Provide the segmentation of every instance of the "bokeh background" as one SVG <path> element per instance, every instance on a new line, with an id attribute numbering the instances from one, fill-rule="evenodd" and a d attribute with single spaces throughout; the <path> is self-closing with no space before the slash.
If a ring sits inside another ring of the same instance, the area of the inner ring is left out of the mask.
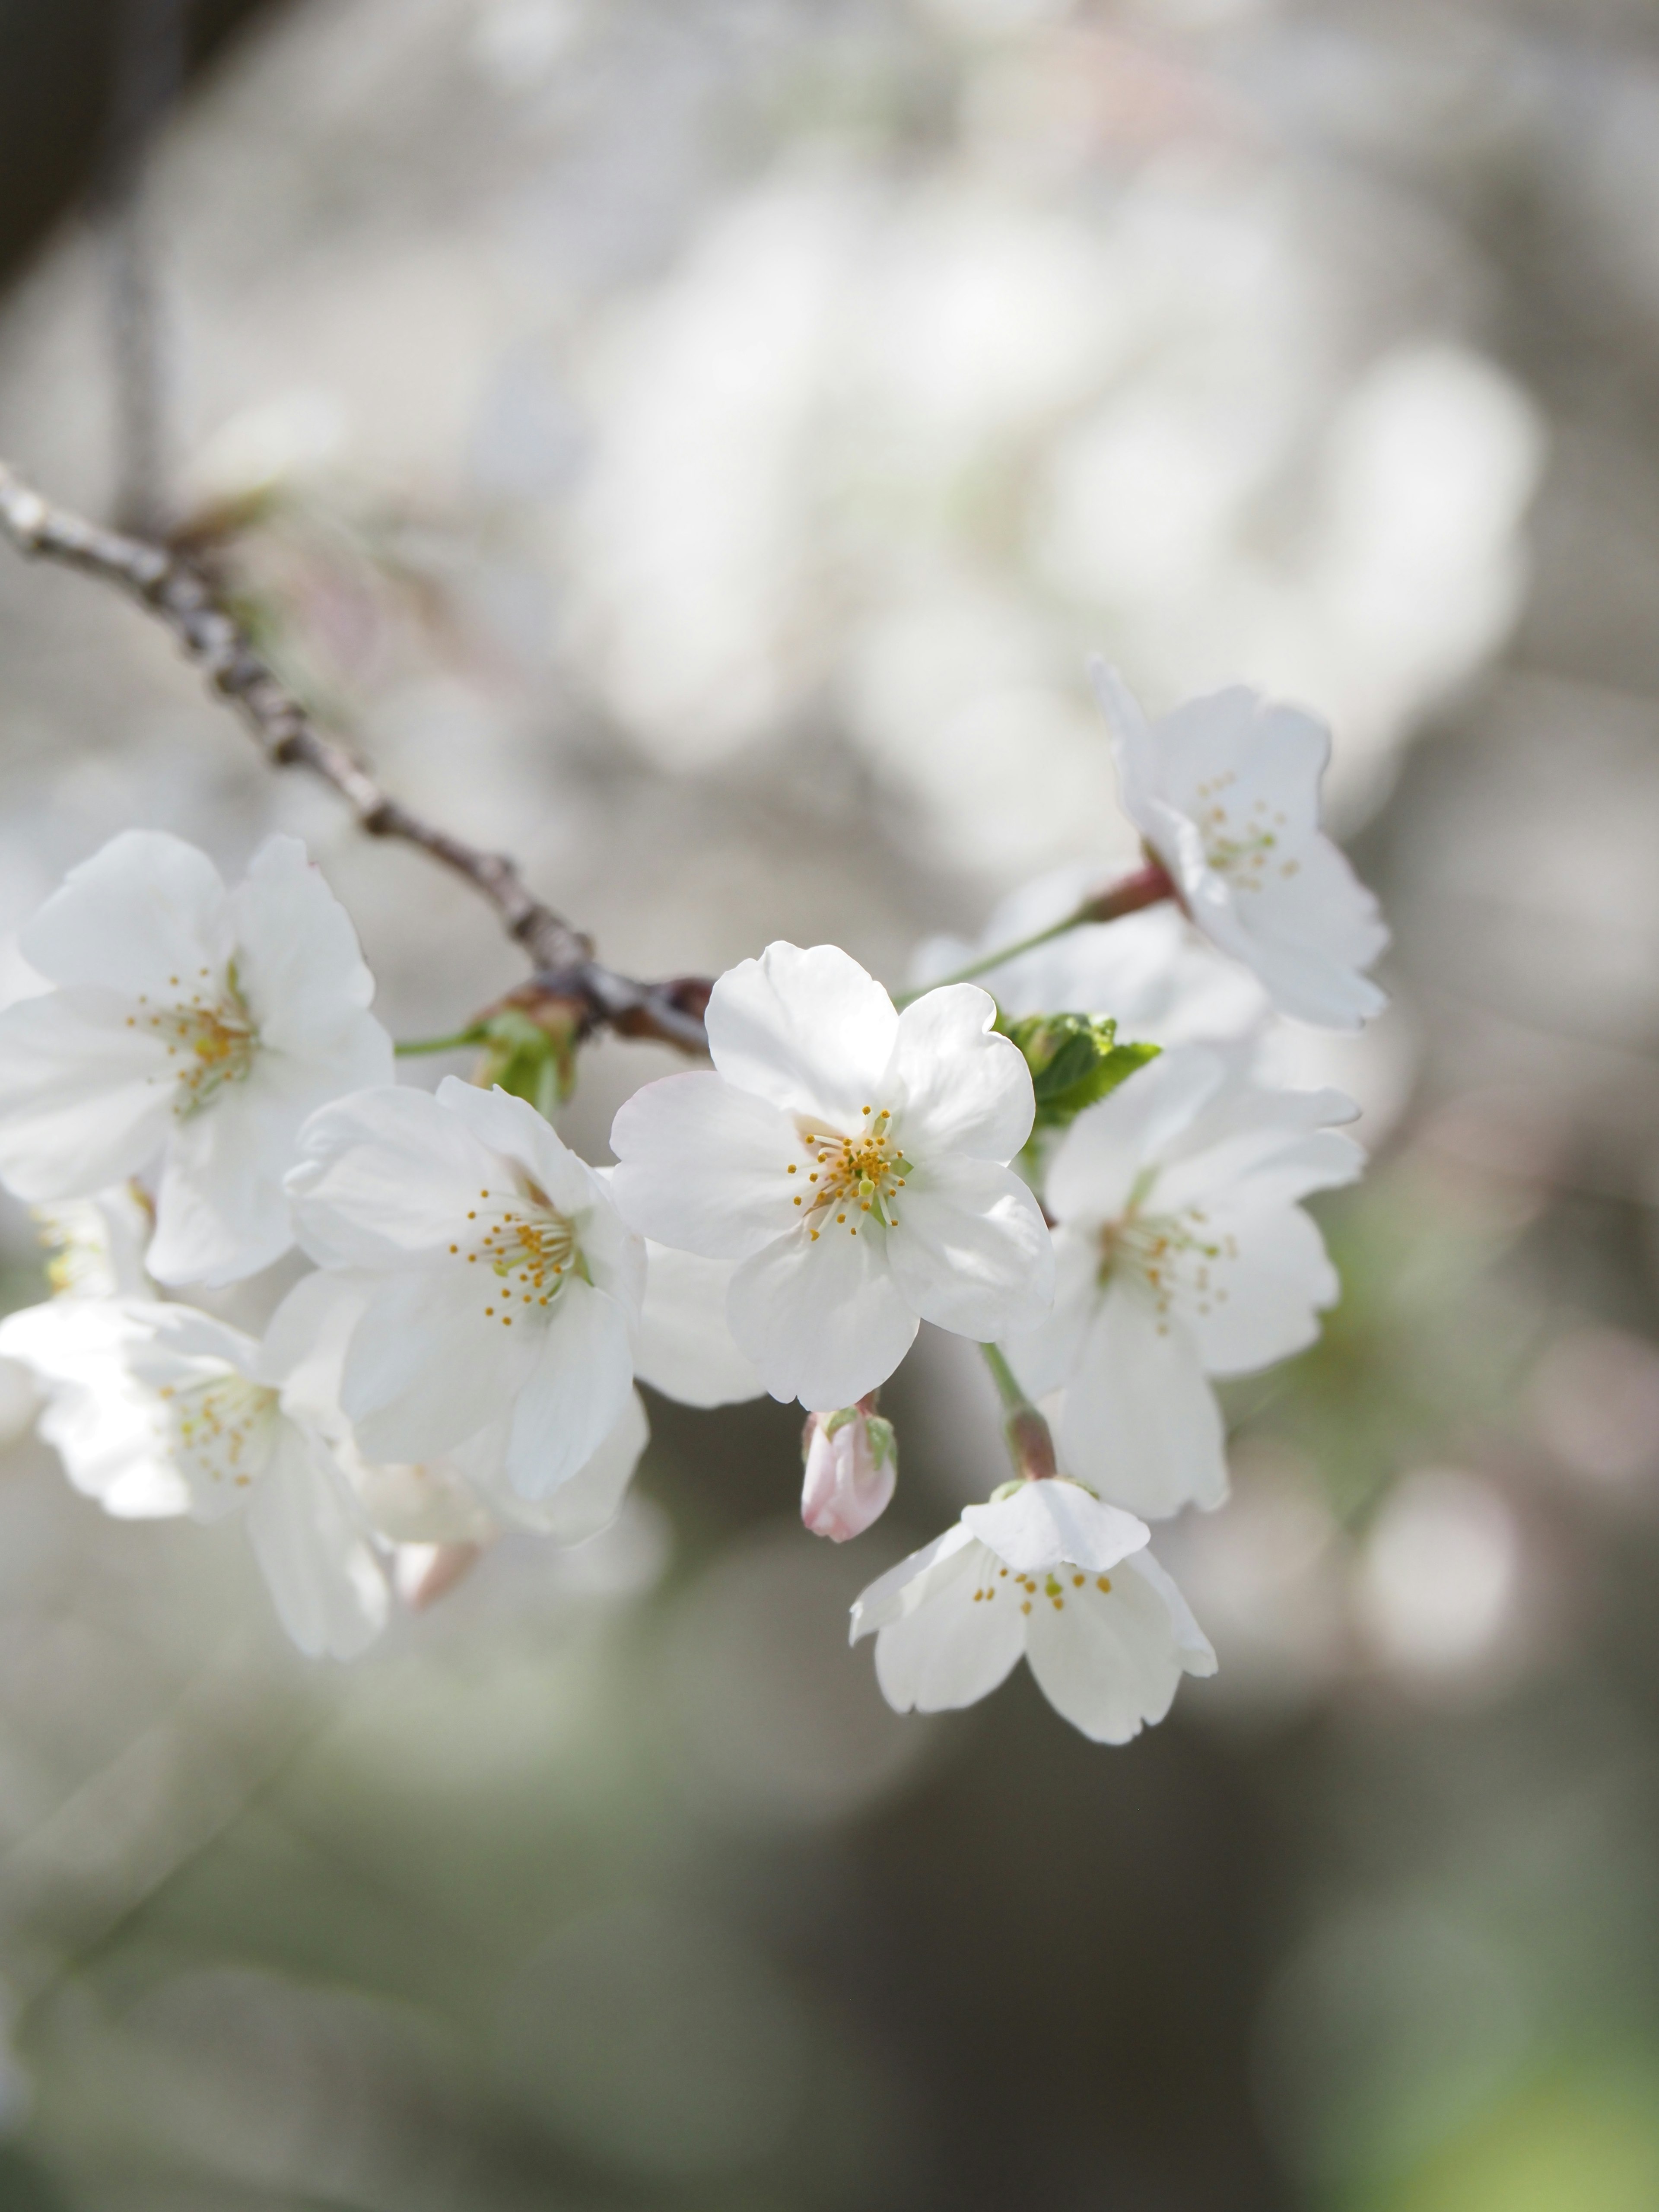
<path id="1" fill-rule="evenodd" d="M 509 1541 L 356 1668 L 307 1667 L 283 1644 L 238 1529 L 112 1524 L 68 1488 L 3 1375 L 0 1476 L 0 2204 L 9 2212 L 1653 2212 L 1659 2162 L 1659 20 L 1646 0 L 325 0 L 152 6 L 0 3 L 0 450 L 54 494 L 104 514 L 132 492 L 133 379 L 146 356 L 152 496 L 199 530 L 290 678 L 417 805 L 521 856 L 539 887 L 636 973 L 714 970 L 775 937 L 837 939 L 884 976 L 1043 868 L 1127 856 L 1083 658 L 1104 648 L 1155 703 L 1240 676 L 1322 709 L 1338 729 L 1330 811 L 1394 921 L 1390 1013 L 1357 1046 L 1301 1036 L 1296 1065 L 1358 1096 L 1374 1172 L 1321 1209 L 1346 1287 L 1318 1349 L 1235 1392 L 1236 1500 L 1161 1541 L 1222 1660 L 1130 1749 L 1089 1747 L 1019 1678 L 969 1715 L 898 1720 L 843 1638 L 849 1595 L 998 1475 L 988 1400 L 961 1346 L 927 1336 L 893 1390 L 903 1481 L 889 1521 L 843 1553 L 799 1531 L 795 1422 L 771 1403 L 709 1417 L 659 1404 L 637 1498 L 611 1534 L 569 1556 Z M 440 1034 L 519 978 L 487 912 L 417 859 L 356 839 L 326 793 L 275 779 L 141 618 L 88 583 L 0 559 L 0 933 L 115 830 L 164 825 L 236 868 L 272 827 L 303 834 L 358 921 L 394 1033 Z M 614 1104 L 668 1056 L 609 1042 L 588 1054 L 568 1133 L 599 1158 Z M 4 1217 L 8 1300 L 41 1295 L 32 1231 Z M 148 188 L 109 215 L 145 123 L 156 125 Z"/>

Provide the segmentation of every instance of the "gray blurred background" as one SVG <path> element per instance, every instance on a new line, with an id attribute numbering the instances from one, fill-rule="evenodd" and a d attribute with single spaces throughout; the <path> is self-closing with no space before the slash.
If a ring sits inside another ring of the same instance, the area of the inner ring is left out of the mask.
<path id="1" fill-rule="evenodd" d="M 1391 1013 L 1357 1047 L 1300 1036 L 1294 1065 L 1362 1098 L 1373 1175 L 1322 1211 L 1346 1286 L 1319 1349 L 1235 1391 L 1236 1500 L 1159 1541 L 1221 1656 L 1162 1728 L 1119 1753 L 1073 1736 L 1021 1676 L 970 1715 L 898 1720 L 843 1638 L 850 1595 L 997 1476 L 995 1439 L 971 1355 L 927 1336 L 892 1391 L 903 1480 L 889 1520 L 843 1552 L 801 1534 L 795 1420 L 771 1403 L 709 1418 L 659 1404 L 637 1499 L 613 1534 L 570 1556 L 509 1542 L 355 1669 L 308 1667 L 283 1646 L 237 1528 L 114 1525 L 69 1490 L 9 1385 L 0 1476 L 0 2207 L 34 2212 L 1650 2212 L 1659 2201 L 1659 16 L 1630 0 L 315 0 L 186 6 L 0 0 L 0 450 L 52 493 L 102 514 L 144 497 L 195 529 L 238 521 L 211 552 L 283 670 L 404 794 L 477 840 L 505 843 L 623 968 L 712 971 L 777 936 L 835 939 L 892 981 L 928 931 L 975 932 L 996 896 L 1048 866 L 1128 854 L 1082 661 L 1103 648 L 1155 703 L 1238 676 L 1300 698 L 1337 726 L 1331 812 L 1395 923 Z M 150 628 L 92 585 L 0 559 L 0 933 L 119 827 L 167 826 L 235 868 L 274 826 L 303 834 L 358 921 L 394 1033 L 441 1034 L 519 976 L 485 910 L 412 856 L 356 841 L 325 793 L 272 779 Z M 567 1133 L 597 1158 L 617 1101 L 669 1058 L 612 1042 L 589 1054 Z M 4 1219 L 9 1301 L 41 1295 L 30 1224 Z M 142 206 L 128 185 L 149 125 L 156 156 Z"/>

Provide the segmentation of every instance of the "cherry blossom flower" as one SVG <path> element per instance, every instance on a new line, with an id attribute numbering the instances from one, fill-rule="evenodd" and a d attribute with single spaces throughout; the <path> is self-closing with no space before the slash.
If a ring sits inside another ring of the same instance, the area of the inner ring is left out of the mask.
<path id="1" fill-rule="evenodd" d="M 612 1129 L 617 1206 L 641 1232 L 671 1247 L 735 1263 L 726 1304 L 732 1334 L 774 1396 L 824 1412 L 853 1404 L 891 1375 L 923 1320 L 981 1340 L 1040 1318 L 1053 1294 L 1051 1242 L 1035 1200 L 1006 1164 L 1030 1134 L 1034 1109 L 1030 1072 L 1012 1044 L 992 1032 L 995 1003 L 971 984 L 932 991 L 899 1014 L 884 989 L 839 948 L 775 944 L 716 982 L 706 1017 L 715 1072 L 678 1074 L 644 1087 L 621 1108 Z"/>
<path id="2" fill-rule="evenodd" d="M 1387 1004 L 1383 993 L 1363 973 L 1389 942 L 1374 897 L 1356 878 L 1346 858 L 1319 828 L 1319 786 L 1331 749 L 1327 726 L 1307 714 L 1237 686 L 1188 702 L 1154 726 L 1114 672 L 1097 661 L 1091 671 L 1112 732 L 1125 809 L 1175 882 L 1192 920 L 1222 951 L 1255 970 L 1279 1011 L 1318 1026 L 1354 1031 Z"/>
<path id="3" fill-rule="evenodd" d="M 1145 1523 L 1062 1477 L 1009 1484 L 988 1503 L 965 1508 L 957 1524 L 866 1589 L 852 1609 L 851 1641 L 875 1633 L 877 1678 L 888 1703 L 899 1711 L 934 1711 L 968 1706 L 999 1686 L 1024 1655 L 1044 1694 L 1060 1714 L 1096 1742 L 1123 1743 L 1167 1713 L 1182 1674 L 1213 1674 L 1216 1656 L 1172 1582 L 1146 1549 L 1150 1534 Z"/>
<path id="4" fill-rule="evenodd" d="M 1061 1462 L 1138 1513 L 1159 1518 L 1190 1502 L 1212 1508 L 1227 1495 L 1224 1426 L 1208 1377 L 1251 1372 L 1300 1350 L 1317 1337 L 1319 1312 L 1336 1301 L 1340 1287 L 1316 1226 L 1296 1201 L 1313 1191 L 1354 1181 L 1364 1164 L 1361 1148 L 1329 1126 L 1354 1118 L 1353 1103 L 1335 1091 L 1272 1092 L 1251 1085 L 1225 1053 L 1194 1044 L 1169 1051 L 1077 1117 L 1048 1159 L 1043 1194 L 1055 1228 L 1058 1285 L 1053 1313 L 1036 1331 L 1005 1339 L 1002 1349 L 1025 1390 L 1041 1399 L 1060 1391 L 1056 1435 Z"/>
<path id="5" fill-rule="evenodd" d="M 1174 904 L 1167 901 L 1106 923 L 1083 923 L 987 970 L 975 979 L 994 995 L 1006 1018 L 1069 1011 L 1112 1018 L 1121 1039 L 1168 1045 L 1191 1041 L 1243 1037 L 1258 1030 L 1270 1011 L 1267 995 L 1255 976 L 1217 953 Z M 941 936 L 923 942 L 913 966 L 913 981 L 924 986 L 1062 922 L 1108 879 L 1098 866 L 1078 865 L 1048 873 L 1014 892 L 993 911 L 977 943 Z"/>
<path id="6" fill-rule="evenodd" d="M 808 1416 L 803 1445 L 805 1468 L 802 1503 L 803 1522 L 811 1532 L 842 1543 L 862 1533 L 878 1519 L 890 1502 L 896 1483 L 897 1452 L 892 1424 L 877 1414 L 867 1402 L 828 1413 L 814 1413 Z"/>
<path id="7" fill-rule="evenodd" d="M 50 1398 L 40 1431 L 58 1450 L 71 1482 L 118 1518 L 185 1516 L 209 1523 L 243 1512 L 255 1555 L 287 1633 L 309 1656 L 356 1656 L 380 1633 L 388 1614 L 387 1585 L 348 1480 L 326 1437 L 285 1395 L 280 1360 L 247 1335 L 184 1304 L 65 1296 L 14 1314 L 0 1324 L 0 1352 L 32 1368 Z"/>
<path id="8" fill-rule="evenodd" d="M 21 934 L 23 955 L 56 988 L 0 1010 L 0 1178 L 31 1202 L 85 1197 L 161 1164 L 149 1271 L 161 1283 L 228 1284 L 270 1265 L 294 1241 L 282 1188 L 301 1125 L 317 1107 L 347 1091 L 391 1079 L 391 1042 L 368 1011 L 374 987 L 348 917 L 294 838 L 270 838 L 234 893 L 199 850 L 163 832 L 125 831 L 76 870 Z"/>
<path id="9" fill-rule="evenodd" d="M 362 1278 L 367 1293 L 344 1354 L 340 1399 L 362 1453 L 372 1461 L 422 1464 L 465 1445 L 506 1420 L 503 1463 L 512 1490 L 523 1499 L 546 1498 L 580 1471 L 620 1421 L 629 1396 L 646 1264 L 643 1243 L 625 1228 L 605 1183 L 523 1099 L 447 1078 L 434 1094 L 398 1087 L 365 1091 L 323 1109 L 307 1126 L 289 1185 L 300 1242 L 321 1267 Z"/>

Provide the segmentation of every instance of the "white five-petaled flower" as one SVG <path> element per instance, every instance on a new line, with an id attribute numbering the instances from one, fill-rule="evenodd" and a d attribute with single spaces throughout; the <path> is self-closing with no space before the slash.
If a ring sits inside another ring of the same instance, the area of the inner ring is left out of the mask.
<path id="1" fill-rule="evenodd" d="M 26 958 L 58 988 L 0 1011 L 0 1176 L 18 1195 L 35 1202 L 88 1196 L 161 1163 L 149 1272 L 160 1282 L 227 1284 L 268 1266 L 294 1241 L 282 1188 L 302 1121 L 331 1097 L 392 1077 L 391 1042 L 368 1011 L 374 988 L 348 917 L 294 838 L 270 838 L 234 893 L 199 850 L 163 832 L 127 831 L 74 871 L 21 934 Z"/>
<path id="2" fill-rule="evenodd" d="M 425 1463 L 507 1423 L 502 1462 L 510 1486 L 524 1498 L 546 1498 L 579 1472 L 622 1419 L 631 1389 L 645 1265 L 644 1245 L 624 1227 L 605 1186 L 525 1100 L 447 1078 L 434 1094 L 398 1087 L 366 1091 L 321 1110 L 301 1133 L 302 1162 L 288 1178 L 299 1240 L 319 1266 L 361 1279 L 365 1299 L 345 1352 L 339 1398 L 364 1455 L 378 1462 Z"/>
<path id="3" fill-rule="evenodd" d="M 288 1635 L 307 1654 L 351 1658 L 374 1639 L 387 1619 L 388 1588 L 349 1482 L 327 1438 L 285 1392 L 280 1311 L 264 1345 L 185 1305 L 61 1296 L 0 1322 L 0 1352 L 33 1369 L 50 1400 L 40 1425 L 76 1486 L 120 1518 L 155 1518 L 184 1514 L 209 1523 L 244 1510 L 253 1550 Z"/>
<path id="4" fill-rule="evenodd" d="M 1353 1103 L 1335 1091 L 1269 1092 L 1249 1083 L 1224 1052 L 1195 1045 L 1169 1051 L 1075 1119 L 1048 1160 L 1043 1194 L 1056 1226 L 1057 1290 L 1052 1315 L 1034 1332 L 1006 1339 L 1003 1348 L 1024 1389 L 1036 1398 L 1063 1391 L 1055 1421 L 1061 1462 L 1138 1513 L 1160 1518 L 1190 1503 L 1215 1507 L 1227 1492 L 1224 1424 L 1207 1377 L 1251 1372 L 1302 1349 L 1318 1335 L 1318 1312 L 1335 1301 L 1340 1289 L 1316 1226 L 1297 1201 L 1311 1192 L 1354 1181 L 1364 1164 L 1360 1147 L 1329 1126 L 1354 1118 Z"/>
<path id="5" fill-rule="evenodd" d="M 1281 1012 L 1319 1026 L 1355 1031 L 1387 1003 L 1382 990 L 1364 974 L 1389 942 L 1375 898 L 1355 878 L 1346 857 L 1319 829 L 1320 782 L 1331 750 L 1328 729 L 1313 717 L 1237 686 L 1188 702 L 1154 726 L 1114 672 L 1097 660 L 1091 672 L 1111 728 L 1125 809 L 1170 876 L 1192 920 L 1221 950 L 1255 969 Z"/>
<path id="6" fill-rule="evenodd" d="M 1035 1111 L 1029 1069 L 1012 1043 L 992 1032 L 995 1003 L 971 984 L 933 990 L 899 1014 L 884 989 L 839 948 L 775 944 L 718 980 L 706 1017 L 714 1072 L 679 1074 L 645 1086 L 621 1108 L 612 1128 L 617 1204 L 636 1229 L 664 1244 L 735 1263 L 726 1304 L 732 1334 L 774 1396 L 825 1412 L 854 1403 L 892 1374 L 922 1319 L 981 1340 L 1036 1321 L 1048 1308 L 1054 1282 L 1051 1242 L 1035 1200 L 1006 1165 L 1028 1137 Z"/>
<path id="7" fill-rule="evenodd" d="M 975 979 L 994 995 L 1006 1017 L 1072 1012 L 1115 1018 L 1119 1038 L 1159 1044 L 1245 1036 L 1260 1029 L 1270 1012 L 1267 994 L 1254 975 L 1218 954 L 1168 900 L 1108 923 L 1081 923 L 994 967 Z M 1021 887 L 996 907 L 976 943 L 944 936 L 929 939 L 918 949 L 912 979 L 925 986 L 985 956 L 1063 922 L 1109 880 L 1099 865 L 1079 864 L 1052 872 Z"/>
<path id="8" fill-rule="evenodd" d="M 1168 1712 L 1182 1673 L 1206 1676 L 1215 1672 L 1215 1656 L 1174 1584 L 1146 1550 L 1150 1532 L 1143 1522 L 1063 1478 L 1011 1484 L 988 1503 L 966 1508 L 957 1525 L 872 1584 L 852 1607 L 851 1641 L 875 1633 L 877 1675 L 884 1697 L 896 1711 L 934 1711 L 966 1706 L 998 1687 L 1024 1654 L 1049 1703 L 1096 1742 L 1123 1743 Z"/>

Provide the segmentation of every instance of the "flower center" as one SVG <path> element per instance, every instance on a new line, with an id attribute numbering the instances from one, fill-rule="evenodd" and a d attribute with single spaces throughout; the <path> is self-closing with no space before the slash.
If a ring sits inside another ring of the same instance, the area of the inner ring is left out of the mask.
<path id="1" fill-rule="evenodd" d="M 1101 1594 L 1109 1594 L 1112 1585 L 1109 1575 L 1089 1573 L 1068 1562 L 1033 1573 L 1012 1570 L 986 1547 L 971 1602 L 990 1604 L 1000 1598 L 1018 1606 L 1022 1615 L 1030 1616 L 1036 1605 L 1044 1604 L 1056 1613 L 1063 1612 L 1067 1597 L 1092 1583 Z"/>
<path id="2" fill-rule="evenodd" d="M 904 1158 L 893 1131 L 890 1109 L 862 1108 L 863 1127 L 851 1136 L 824 1130 L 823 1125 L 799 1117 L 797 1125 L 806 1157 L 787 1166 L 786 1177 L 800 1180 L 802 1187 L 793 1193 L 793 1204 L 801 1210 L 813 1242 L 830 1226 L 844 1227 L 854 1237 L 872 1219 L 884 1227 L 897 1227 L 898 1217 L 893 1210 L 896 1196 L 915 1169 Z"/>
<path id="3" fill-rule="evenodd" d="M 1224 1284 L 1217 1279 L 1224 1263 L 1237 1257 L 1238 1246 L 1231 1234 L 1215 1235 L 1201 1209 L 1190 1206 L 1179 1213 L 1140 1217 L 1133 1207 L 1119 1221 L 1107 1224 L 1100 1231 L 1101 1261 L 1097 1279 L 1103 1287 L 1115 1270 L 1125 1267 L 1139 1275 L 1152 1296 L 1159 1334 L 1167 1334 L 1173 1303 L 1177 1295 L 1189 1301 L 1206 1317 L 1230 1295 Z"/>
<path id="4" fill-rule="evenodd" d="M 175 1085 L 174 1113 L 181 1120 L 188 1119 L 205 1107 L 225 1086 L 244 1079 L 251 1071 L 259 1044 L 258 1031 L 238 989 L 234 962 L 216 994 L 210 989 L 210 970 L 202 968 L 196 981 L 204 987 L 167 1005 L 154 1007 L 146 995 L 137 1000 L 144 1012 L 126 1018 L 128 1026 L 148 1026 L 165 1042 Z M 169 978 L 171 987 L 183 990 L 180 976 Z"/>
<path id="5" fill-rule="evenodd" d="M 246 1488 L 263 1469 L 271 1448 L 279 1394 L 233 1372 L 184 1388 L 165 1387 L 158 1393 L 164 1404 L 164 1429 L 172 1455 L 186 1475 Z"/>
<path id="6" fill-rule="evenodd" d="M 1202 838 L 1207 866 L 1225 878 L 1235 890 L 1257 891 L 1262 889 L 1272 869 L 1285 878 L 1297 873 L 1300 863 L 1293 858 L 1280 860 L 1279 831 L 1285 826 L 1286 816 L 1271 811 L 1267 799 L 1258 798 L 1240 817 L 1223 794 L 1237 781 L 1233 771 L 1226 771 L 1195 786 L 1194 817 Z"/>
<path id="7" fill-rule="evenodd" d="M 586 1276 L 586 1267 L 573 1222 L 558 1212 L 538 1187 L 527 1182 L 522 1188 L 479 1192 L 479 1206 L 468 1211 L 466 1236 L 450 1245 L 449 1252 L 477 1271 L 483 1316 L 510 1328 L 514 1321 L 543 1318 L 562 1285 L 574 1275 Z"/>

